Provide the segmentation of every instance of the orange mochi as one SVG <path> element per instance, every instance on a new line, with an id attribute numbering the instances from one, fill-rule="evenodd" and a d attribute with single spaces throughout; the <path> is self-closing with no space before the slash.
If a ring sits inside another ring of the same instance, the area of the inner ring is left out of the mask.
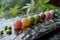
<path id="1" fill-rule="evenodd" d="M 22 22 L 23 27 L 26 27 L 30 25 L 30 20 L 28 18 L 24 18 L 23 17 Z"/>

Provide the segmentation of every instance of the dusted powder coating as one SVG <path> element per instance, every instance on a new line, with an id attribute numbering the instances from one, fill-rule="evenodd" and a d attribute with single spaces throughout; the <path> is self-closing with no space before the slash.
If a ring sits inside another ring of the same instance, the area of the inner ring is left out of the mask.
<path id="1" fill-rule="evenodd" d="M 45 15 L 42 11 L 41 13 L 39 13 L 40 16 L 42 20 L 44 20 L 46 16 Z"/>
<path id="2" fill-rule="evenodd" d="M 14 25 L 14 29 L 18 29 L 17 30 L 22 28 L 22 22 L 20 20 L 16 20 L 18 21 L 15 21 Z"/>
<path id="3" fill-rule="evenodd" d="M 51 17 L 51 13 L 48 11 L 46 11 L 45 14 L 46 17 L 45 18 L 46 21 L 49 21 Z"/>
<path id="4" fill-rule="evenodd" d="M 37 15 L 34 15 L 35 20 L 35 24 L 39 22 L 41 18 L 40 18 L 39 14 L 35 14 Z"/>
<path id="5" fill-rule="evenodd" d="M 22 26 L 25 27 L 29 26 L 30 24 L 30 20 L 27 18 L 23 18 L 22 21 Z"/>
<path id="6" fill-rule="evenodd" d="M 36 19 L 32 16 L 29 16 L 28 19 L 30 20 L 30 24 L 34 24 L 35 20 Z"/>

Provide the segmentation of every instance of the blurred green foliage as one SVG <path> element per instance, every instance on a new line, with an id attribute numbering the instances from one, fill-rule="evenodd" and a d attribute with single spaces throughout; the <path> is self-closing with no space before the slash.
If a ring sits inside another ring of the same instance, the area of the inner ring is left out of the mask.
<path id="1" fill-rule="evenodd" d="M 2 13 L 3 13 L 3 11 L 6 9 L 7 6 L 5 5 L 4 1 L 1 3 L 2 5 L 0 6 L 0 18 L 2 18 Z M 5 5 L 5 6 L 4 5 Z"/>
<path id="2" fill-rule="evenodd" d="M 46 4 L 51 0 L 39 0 L 39 4 L 43 12 L 45 12 L 47 10 L 53 10 L 57 8 L 56 6 L 50 4 Z"/>
<path id="3" fill-rule="evenodd" d="M 22 7 L 22 9 L 27 9 L 27 13 L 32 12 L 34 12 L 36 8 L 35 5 L 35 1 L 33 0 L 31 0 L 31 3 L 26 3 L 26 6 Z"/>
<path id="4" fill-rule="evenodd" d="M 18 14 L 19 13 L 20 14 L 21 12 L 22 14 L 24 10 L 24 13 L 26 10 L 27 14 L 29 13 L 33 13 L 38 9 L 39 9 L 44 12 L 47 10 L 50 10 L 58 8 L 57 7 L 53 5 L 49 4 L 46 4 L 51 0 L 0 0 L 0 18 L 2 15 L 1 16 L 2 12 L 7 11 L 5 10 L 9 10 L 5 13 L 3 14 L 5 14 L 4 18 L 7 14 L 7 16 L 12 16 L 16 17 Z M 37 3 L 35 2 L 38 1 Z"/>
<path id="5" fill-rule="evenodd" d="M 4 2 L 2 2 L 2 4 L 0 8 L 0 13 L 1 15 L 4 10 L 5 10 L 6 6 L 4 6 Z"/>
<path id="6" fill-rule="evenodd" d="M 22 13 L 24 12 L 20 9 L 18 8 L 20 7 L 17 3 L 15 6 L 9 9 L 9 14 L 15 16 L 17 16 L 18 13 Z"/>
<path id="7" fill-rule="evenodd" d="M 25 0 L 4 0 L 0 0 L 0 7 L 2 4 L 1 3 L 4 1 L 5 5 L 8 5 L 8 7 L 14 6 L 15 4 L 22 5 L 25 3 Z"/>
<path id="8" fill-rule="evenodd" d="M 22 6 L 25 5 L 26 2 L 31 2 L 26 0 L 0 0 L 0 17 L 2 17 L 2 15 L 4 15 L 5 18 L 7 16 L 8 17 L 8 16 L 13 16 L 13 17 L 18 15 L 18 13 L 20 14 L 20 13 L 23 13 L 23 11 L 20 9 Z M 3 12 L 3 14 L 2 13 Z M 3 4 L 2 3 L 3 3 Z M 16 5 L 17 4 L 17 5 Z M 7 11 L 6 10 L 7 10 Z M 6 11 L 6 12 L 5 12 Z M 2 15 L 1 15 L 2 14 Z"/>

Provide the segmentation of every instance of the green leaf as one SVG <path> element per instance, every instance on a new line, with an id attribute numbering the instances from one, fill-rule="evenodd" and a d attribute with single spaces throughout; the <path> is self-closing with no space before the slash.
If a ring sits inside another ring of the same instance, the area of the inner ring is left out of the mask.
<path id="1" fill-rule="evenodd" d="M 39 0 L 39 3 L 41 8 L 43 12 L 47 10 L 47 9 L 50 10 L 57 8 L 56 6 L 50 4 L 46 4 L 51 0 Z"/>
<path id="2" fill-rule="evenodd" d="M 33 12 L 34 11 L 36 7 L 35 6 L 35 1 L 33 0 L 31 0 L 31 3 L 27 3 L 26 6 L 22 7 L 22 9 L 27 9 L 27 12 Z"/>
<path id="3" fill-rule="evenodd" d="M 49 2 L 51 0 L 39 0 L 40 3 L 44 3 L 45 4 Z"/>
<path id="4" fill-rule="evenodd" d="M 40 4 L 41 10 L 42 11 L 44 12 L 49 8 L 45 5 L 47 4 Z"/>
<path id="5" fill-rule="evenodd" d="M 33 4 L 26 3 L 27 6 L 29 6 Z"/>
<path id="6" fill-rule="evenodd" d="M 26 6 L 22 7 L 22 9 L 26 9 L 30 7 L 29 6 Z"/>
<path id="7" fill-rule="evenodd" d="M 53 10 L 58 7 L 56 7 L 56 6 L 48 4 L 43 4 L 42 3 L 41 8 L 44 13 L 47 9 L 49 10 Z"/>
<path id="8" fill-rule="evenodd" d="M 32 8 L 28 8 L 27 11 L 27 13 L 29 13 L 31 9 Z"/>
<path id="9" fill-rule="evenodd" d="M 23 13 L 23 10 L 18 8 L 20 7 L 17 3 L 15 6 L 9 9 L 9 14 L 12 14 L 9 16 L 14 16 L 15 18 L 18 14 L 19 13 Z"/>
<path id="10" fill-rule="evenodd" d="M 0 8 L 0 14 L 2 14 L 2 13 L 5 9 L 7 6 L 4 6 L 4 2 L 3 0 L 2 5 Z"/>
<path id="11" fill-rule="evenodd" d="M 33 4 L 35 4 L 34 0 L 31 0 L 31 4 L 35 5 Z"/>
<path id="12" fill-rule="evenodd" d="M 42 8 L 42 10 L 44 13 L 47 9 L 48 8 Z"/>
<path id="13" fill-rule="evenodd" d="M 28 8 L 27 11 L 27 17 L 29 13 L 31 9 L 31 8 Z"/>
<path id="14" fill-rule="evenodd" d="M 31 10 L 32 14 L 36 9 L 35 7 L 32 7 Z"/>
<path id="15" fill-rule="evenodd" d="M 46 4 L 47 7 L 49 7 L 47 8 L 51 10 L 52 9 L 58 8 L 55 6 L 50 4 Z"/>

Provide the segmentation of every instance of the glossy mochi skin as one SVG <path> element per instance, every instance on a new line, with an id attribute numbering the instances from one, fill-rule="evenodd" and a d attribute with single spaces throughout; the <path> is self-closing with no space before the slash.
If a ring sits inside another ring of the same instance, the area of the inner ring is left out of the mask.
<path id="1" fill-rule="evenodd" d="M 19 30 L 22 28 L 22 22 L 20 20 L 16 20 L 18 21 L 15 21 L 14 25 L 14 29 Z"/>
<path id="2" fill-rule="evenodd" d="M 23 27 L 25 27 L 29 26 L 31 24 L 35 23 L 35 24 L 41 20 L 41 19 L 44 20 L 49 21 L 53 14 L 53 10 L 49 11 L 44 12 L 46 13 L 35 14 L 34 16 L 30 16 L 27 18 L 23 18 L 21 23 L 20 19 L 19 21 L 18 19 L 14 24 L 14 29 L 21 29 L 23 25 Z"/>
<path id="3" fill-rule="evenodd" d="M 49 11 L 46 11 L 45 14 L 46 17 L 45 18 L 46 21 L 49 21 L 52 15 Z"/>
<path id="4" fill-rule="evenodd" d="M 29 16 L 28 19 L 30 20 L 30 24 L 34 24 L 35 20 L 36 19 L 32 16 Z"/>
<path id="5" fill-rule="evenodd" d="M 51 16 L 52 18 L 54 14 L 54 10 L 50 10 Z"/>
<path id="6" fill-rule="evenodd" d="M 30 25 L 30 20 L 28 18 L 24 18 L 23 17 L 22 22 L 23 27 L 26 27 Z"/>
<path id="7" fill-rule="evenodd" d="M 42 20 L 44 20 L 46 16 L 45 15 L 42 11 L 40 14 L 39 14 Z"/>
<path id="8" fill-rule="evenodd" d="M 40 17 L 37 13 L 35 16 L 34 14 L 35 22 L 34 21 L 35 25 L 37 23 L 40 21 Z"/>

